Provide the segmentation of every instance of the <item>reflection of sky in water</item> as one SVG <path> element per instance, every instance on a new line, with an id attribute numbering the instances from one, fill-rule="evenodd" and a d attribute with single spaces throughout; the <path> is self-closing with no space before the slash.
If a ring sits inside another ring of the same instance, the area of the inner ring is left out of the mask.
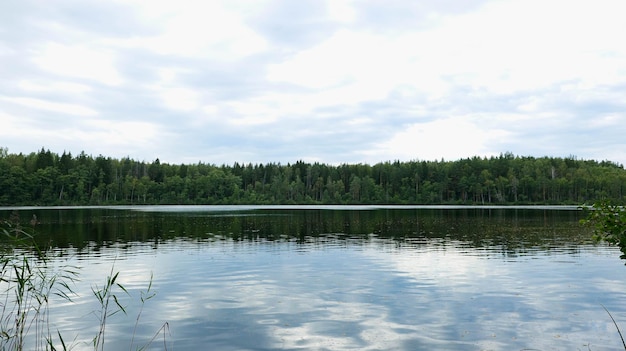
<path id="1" fill-rule="evenodd" d="M 173 241 L 152 251 L 147 244 L 140 244 L 115 260 L 115 269 L 120 271 L 120 282 L 128 288 L 136 301 L 154 271 L 154 290 L 159 294 L 145 304 L 136 338 L 143 345 L 167 320 L 172 332 L 166 338 L 169 348 L 176 350 L 268 350 L 272 349 L 351 350 L 516 350 L 524 349 L 557 350 L 605 350 L 620 348 L 621 343 L 612 323 L 600 304 L 605 304 L 617 320 L 626 323 L 626 269 L 612 248 L 587 246 L 575 251 L 536 251 L 524 256 L 508 257 L 497 251 L 468 248 L 454 242 L 403 248 L 380 238 L 361 244 L 297 244 L 291 241 L 275 242 L 224 241 L 198 242 Z M 81 341 L 94 336 L 96 318 L 88 312 L 97 307 L 89 289 L 92 282 L 103 282 L 113 263 L 111 250 L 103 254 L 110 259 L 75 261 L 84 266 L 77 287 L 81 296 L 74 304 L 54 306 L 67 314 L 56 323 L 63 330 L 77 330 Z M 127 349 L 139 305 L 128 305 L 128 316 L 116 315 L 111 318 L 106 342 L 108 350 Z M 154 345 L 154 349 L 163 349 L 162 334 Z M 89 345 L 78 343 L 75 350 L 89 349 Z"/>

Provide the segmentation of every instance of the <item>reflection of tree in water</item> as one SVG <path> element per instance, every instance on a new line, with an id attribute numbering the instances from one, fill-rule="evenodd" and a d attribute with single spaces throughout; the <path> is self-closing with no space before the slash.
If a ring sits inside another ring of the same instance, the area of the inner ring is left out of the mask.
<path id="1" fill-rule="evenodd" d="M 171 240 L 211 241 L 222 240 L 249 241 L 293 241 L 297 243 L 333 243 L 339 245 L 353 245 L 362 244 L 374 239 L 392 241 L 399 247 L 409 247 L 423 245 L 435 242 L 472 248 L 488 248 L 502 251 L 506 255 L 520 255 L 529 250 L 572 249 L 581 243 L 588 243 L 589 233 L 577 223 L 582 215 L 579 211 L 536 209 L 502 209 L 478 208 L 456 209 L 384 209 L 350 210 L 304 209 L 277 210 L 271 209 L 222 212 L 146 212 L 100 208 L 78 209 L 42 209 L 23 211 L 21 218 L 37 217 L 38 240 L 50 242 L 59 247 L 89 248 L 96 250 L 100 246 L 108 246 L 121 243 L 150 242 L 156 246 L 161 242 Z"/>

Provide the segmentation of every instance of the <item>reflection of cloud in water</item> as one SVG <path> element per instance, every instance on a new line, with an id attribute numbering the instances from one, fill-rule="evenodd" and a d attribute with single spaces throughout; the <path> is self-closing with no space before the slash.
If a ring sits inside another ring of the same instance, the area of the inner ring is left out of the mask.
<path id="1" fill-rule="evenodd" d="M 174 322 L 189 323 L 193 320 L 200 322 L 199 316 L 214 323 L 224 324 L 231 320 L 242 329 L 264 329 L 269 343 L 275 347 L 315 349 L 402 349 L 406 343 L 418 345 L 431 345 L 457 343 L 465 344 L 453 330 L 446 330 L 447 325 L 454 325 L 453 316 L 427 306 L 431 302 L 426 301 L 421 316 L 415 318 L 415 324 L 408 324 L 397 321 L 391 315 L 394 311 L 388 306 L 392 300 L 398 298 L 387 284 L 367 274 L 352 272 L 354 276 L 343 275 L 340 268 L 337 275 L 330 274 L 323 266 L 317 271 L 309 271 L 315 268 L 303 265 L 275 264 L 269 272 L 263 269 L 235 271 L 223 276 L 218 273 L 200 283 L 188 282 L 195 287 L 193 293 L 184 295 L 179 294 L 162 302 L 161 311 L 177 311 Z M 244 314 L 245 318 L 229 315 L 229 311 Z M 197 265 L 189 274 L 195 276 L 193 270 L 202 268 Z M 276 273 L 281 279 L 271 279 Z M 431 325 L 423 325 L 425 318 Z M 335 253 L 347 255 L 341 251 Z"/>
<path id="2" fill-rule="evenodd" d="M 363 254 L 384 265 L 392 265 L 397 274 L 421 281 L 436 281 L 437 285 L 446 285 L 446 284 L 457 285 L 467 280 L 494 274 L 502 274 L 500 267 L 495 267 L 484 260 L 488 257 L 481 257 L 477 255 L 462 254 L 454 248 L 455 243 L 451 242 L 446 247 L 442 246 L 431 247 L 429 246 L 419 249 L 399 251 L 392 254 L 375 250 L 367 250 Z"/>
<path id="3" fill-rule="evenodd" d="M 356 349 L 366 350 L 379 349 L 399 349 L 403 340 L 407 340 L 415 336 L 407 333 L 407 326 L 391 323 L 386 320 L 387 312 L 384 307 L 365 303 L 336 303 L 332 306 L 328 307 L 312 321 L 306 321 L 296 326 L 282 325 L 276 326 L 272 333 L 275 338 L 279 339 L 283 347 L 290 349 L 298 348 L 339 350 Z M 402 333 L 395 331 L 396 328 L 403 329 Z"/>
<path id="4" fill-rule="evenodd" d="M 520 257 L 515 261 L 498 259 L 498 253 L 477 250 L 465 251 L 451 243 L 445 247 L 423 248 L 412 250 L 403 250 L 390 254 L 375 250 L 365 250 L 363 253 L 399 276 L 408 278 L 410 282 L 404 291 L 420 295 L 428 306 L 418 318 L 424 323 L 418 331 L 436 334 L 436 329 L 455 328 L 458 338 L 447 341 L 462 339 L 483 349 L 506 350 L 513 348 L 552 349 L 584 348 L 590 343 L 595 344 L 594 349 L 600 349 L 605 345 L 613 345 L 615 330 L 599 304 L 615 298 L 610 296 L 610 292 L 621 293 L 624 288 L 623 281 L 608 281 L 593 273 L 593 269 L 580 269 L 580 276 L 572 276 L 572 264 L 559 255 L 567 256 L 563 251 L 553 256 L 548 255 L 540 260 L 535 257 Z M 625 311 L 625 302 L 620 302 L 618 310 Z M 601 262 L 596 269 L 606 269 Z M 429 284 L 434 284 L 430 288 L 422 289 Z"/>
<path id="5" fill-rule="evenodd" d="M 200 244 L 173 242 L 156 250 L 137 249 L 136 253 L 115 262 L 115 269 L 120 271 L 120 282 L 127 286 L 136 300 L 139 290 L 145 289 L 153 270 L 156 297 L 148 302 L 142 318 L 140 340 L 147 340 L 166 321 L 171 324 L 173 349 L 197 349 L 200 344 L 209 349 L 232 350 L 240 349 L 413 350 L 449 349 L 454 350 L 478 349 L 503 350 L 530 348 L 541 349 L 584 349 L 590 341 L 594 350 L 602 350 L 603 346 L 615 346 L 614 327 L 598 303 L 605 303 L 618 314 L 626 310 L 624 302 L 616 297 L 624 288 L 623 281 L 599 277 L 598 270 L 605 269 L 606 260 L 591 261 L 572 278 L 572 264 L 563 259 L 566 254 L 503 259 L 500 253 L 487 250 L 460 248 L 452 241 L 443 244 L 396 248 L 392 242 L 374 240 L 353 250 L 348 246 L 310 246 L 306 252 L 296 252 L 287 242 L 260 246 L 254 243 L 215 242 Z M 111 260 L 101 264 L 89 264 L 82 272 L 80 289 L 88 295 L 89 282 L 102 282 L 111 269 Z M 139 306 L 129 306 L 129 316 L 112 320 L 109 327 L 111 337 L 120 337 L 115 342 L 123 347 Z M 85 324 L 84 318 L 94 319 L 89 313 L 92 296 L 80 301 L 75 317 L 58 320 L 67 329 Z M 90 330 L 82 328 L 81 337 L 93 337 Z"/>

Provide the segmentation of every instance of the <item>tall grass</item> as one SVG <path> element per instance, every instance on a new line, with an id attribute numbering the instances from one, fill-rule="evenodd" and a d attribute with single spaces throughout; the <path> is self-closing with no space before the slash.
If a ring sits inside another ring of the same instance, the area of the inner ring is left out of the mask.
<path id="1" fill-rule="evenodd" d="M 55 267 L 48 258 L 49 250 L 40 248 L 36 245 L 32 235 L 20 225 L 18 214 L 13 214 L 9 220 L 0 222 L 0 350 L 20 351 L 25 350 L 71 350 L 75 343 L 75 339 L 69 344 L 63 337 L 63 332 L 53 327 L 50 316 L 50 299 L 55 296 L 71 303 L 77 295 L 73 288 L 74 284 L 79 278 L 79 268 L 69 265 Z M 110 317 L 120 312 L 126 315 L 126 309 L 121 302 L 120 294 L 131 296 L 126 288 L 118 282 L 119 272 L 115 272 L 113 265 L 102 286 L 92 285 L 92 293 L 100 307 L 92 313 L 97 316 L 98 330 L 91 343 L 95 351 L 104 351 L 107 322 Z M 136 346 L 135 336 L 145 303 L 156 295 L 152 288 L 152 274 L 147 290 L 140 293 L 141 308 L 135 320 L 132 337 L 129 349 L 146 350 L 162 333 L 163 337 L 163 348 L 167 350 L 166 338 L 169 334 L 169 325 L 167 321 L 144 346 Z"/>
<path id="2" fill-rule="evenodd" d="M 12 215 L 11 219 L 0 226 L 0 235 L 3 239 L 0 249 L 0 349 L 5 350 L 24 350 L 28 336 L 32 335 L 35 341 L 34 350 L 56 349 L 53 346 L 53 336 L 58 337 L 63 346 L 64 342 L 59 332 L 53 333 L 50 326 L 49 304 L 50 298 L 54 295 L 70 301 L 74 292 L 71 285 L 78 277 L 78 271 L 75 267 L 69 266 L 54 268 L 50 263 L 46 254 L 46 250 L 41 250 L 35 245 L 31 235 L 22 228 L 16 215 Z"/>
<path id="3" fill-rule="evenodd" d="M 624 350 L 626 350 L 626 341 L 625 341 L 622 333 L 616 321 L 612 315 L 607 308 L 603 305 L 602 306 L 607 313 L 611 319 L 621 339 Z"/>
<path id="4" fill-rule="evenodd" d="M 122 306 L 117 295 L 113 292 L 116 286 L 128 295 L 128 291 L 121 284 L 117 283 L 117 277 L 119 276 L 119 272 L 114 272 L 114 266 L 112 266 L 110 274 L 106 278 L 105 284 L 99 288 L 96 286 L 91 288 L 94 295 L 100 304 L 100 311 L 93 311 L 96 313 L 99 320 L 99 330 L 97 334 L 93 339 L 94 351 L 104 350 L 105 333 L 107 321 L 107 318 L 121 311 L 126 315 L 126 310 L 124 306 Z M 112 299 L 115 304 L 115 308 L 111 309 L 109 304 Z"/>
<path id="5" fill-rule="evenodd" d="M 108 318 L 121 312 L 127 314 L 126 307 L 122 305 L 118 293 L 130 296 L 128 291 L 118 280 L 119 272 L 115 272 L 113 265 L 110 272 L 105 279 L 105 283 L 101 286 L 92 286 L 92 292 L 99 304 L 100 309 L 94 312 L 99 320 L 99 331 L 92 341 L 94 351 L 103 351 L 105 342 L 105 334 Z M 141 305 L 135 321 L 129 348 L 132 351 L 134 346 L 139 351 L 147 349 L 156 340 L 159 335 L 163 334 L 163 348 L 167 351 L 167 343 L 166 336 L 169 335 L 169 325 L 166 321 L 144 346 L 135 346 L 135 338 L 145 303 L 157 295 L 152 290 L 153 275 L 151 274 L 147 289 L 144 291 L 140 291 L 140 299 Z"/>
<path id="6" fill-rule="evenodd" d="M 136 318 L 135 324 L 133 330 L 130 346 L 129 350 L 131 351 L 134 345 L 136 332 L 138 327 L 143 310 L 146 302 L 156 296 L 156 293 L 152 291 L 153 274 L 151 272 L 149 283 L 146 291 L 141 291 L 140 296 L 141 306 Z M 167 340 L 166 336 L 170 334 L 168 322 L 165 322 L 157 332 L 152 337 L 147 344 L 141 347 L 137 347 L 137 350 L 141 351 L 146 349 L 156 340 L 159 335 L 163 334 L 163 344 L 164 350 L 167 350 Z"/>

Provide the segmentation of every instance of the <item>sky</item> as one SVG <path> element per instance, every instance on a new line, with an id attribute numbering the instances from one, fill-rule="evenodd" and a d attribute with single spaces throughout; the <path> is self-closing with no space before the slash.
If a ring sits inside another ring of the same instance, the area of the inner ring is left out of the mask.
<path id="1" fill-rule="evenodd" d="M 150 0 L 1 0 L 0 5 L 0 145 L 12 153 L 38 152 L 42 147 L 53 152 L 91 155 L 173 163 L 292 163 L 299 160 L 329 164 L 424 160 L 454 160 L 474 156 L 489 157 L 508 152 L 521 156 L 573 157 L 626 163 L 626 21 L 624 0 L 370 0 L 362 1 L 340 0 L 188 0 L 172 1 Z"/>

